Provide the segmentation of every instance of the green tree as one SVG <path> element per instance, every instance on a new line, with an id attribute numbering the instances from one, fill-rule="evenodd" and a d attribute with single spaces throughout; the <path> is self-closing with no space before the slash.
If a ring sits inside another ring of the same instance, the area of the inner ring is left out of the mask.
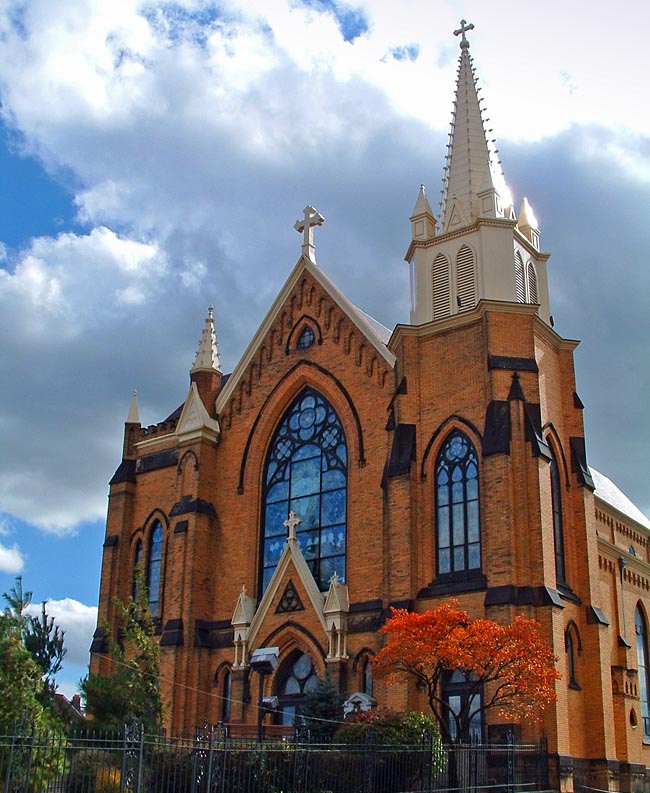
<path id="1" fill-rule="evenodd" d="M 330 677 L 327 673 L 323 678 L 319 678 L 316 687 L 307 693 L 301 705 L 300 712 L 310 733 L 316 740 L 329 739 L 333 736 L 343 720 L 342 698 L 338 694 Z"/>
<path id="2" fill-rule="evenodd" d="M 161 726 L 163 710 L 159 687 L 160 657 L 159 645 L 155 638 L 155 622 L 146 605 L 146 594 L 143 586 L 137 586 L 135 590 L 142 593 L 138 604 L 131 598 L 127 604 L 115 603 L 124 626 L 115 638 L 108 626 L 104 626 L 108 643 L 108 657 L 111 663 L 111 671 L 107 674 L 90 673 L 80 682 L 81 691 L 86 703 L 87 713 L 92 717 L 94 727 L 107 730 L 120 730 L 135 717 L 148 730 L 156 730 Z"/>
<path id="3" fill-rule="evenodd" d="M 25 647 L 23 641 L 23 625 L 20 619 L 8 609 L 0 614 L 0 680 L 2 680 L 2 697 L 0 697 L 0 725 L 8 726 L 15 720 L 22 720 L 29 724 L 43 725 L 47 720 L 47 714 L 39 699 L 42 689 L 41 670 Z"/>
<path id="4" fill-rule="evenodd" d="M 47 614 L 45 601 L 43 601 L 40 615 L 29 617 L 24 630 L 24 644 L 41 670 L 43 683 L 43 694 L 46 700 L 51 698 L 56 690 L 56 686 L 53 677 L 61 668 L 63 660 L 67 652 L 64 646 L 64 632 L 55 624 L 55 620 Z"/>

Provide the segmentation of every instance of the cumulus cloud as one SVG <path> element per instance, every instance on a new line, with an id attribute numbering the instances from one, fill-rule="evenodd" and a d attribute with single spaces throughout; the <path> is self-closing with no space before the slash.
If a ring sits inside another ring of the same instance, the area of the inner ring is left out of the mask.
<path id="1" fill-rule="evenodd" d="M 120 459 L 122 425 L 133 388 L 137 389 L 144 424 L 162 419 L 182 401 L 207 305 L 214 302 L 223 364 L 232 368 L 299 255 L 300 241 L 291 225 L 308 201 L 327 217 L 317 234 L 318 260 L 351 299 L 389 326 L 408 319 L 408 275 L 403 260 L 409 237 L 408 217 L 421 182 L 426 182 L 434 207 L 449 119 L 458 46 L 449 32 L 459 25 L 454 4 L 403 3 L 260 0 L 209 5 L 196 0 L 96 3 L 89 0 L 10 2 L 0 11 L 0 91 L 5 122 L 20 134 L 24 150 L 39 157 L 52 174 L 71 183 L 81 231 L 31 240 L 0 261 L 0 371 L 13 373 L 0 408 L 3 443 L 16 453 L 0 458 L 0 508 L 54 533 L 63 534 L 105 514 L 107 482 Z M 505 171 L 518 200 L 527 191 L 555 254 L 549 266 L 559 332 L 596 336 L 599 344 L 578 353 L 589 387 L 604 395 L 595 383 L 607 356 L 630 363 L 648 337 L 637 328 L 623 357 L 600 317 L 631 314 L 628 301 L 641 294 L 636 266 L 649 240 L 637 208 L 646 205 L 650 176 L 647 114 L 626 112 L 622 87 L 601 47 L 618 36 L 619 25 L 574 33 L 570 19 L 558 30 L 552 13 L 525 8 L 516 16 L 499 3 L 473 20 L 482 31 L 472 45 L 504 156 Z M 606 448 L 608 407 L 598 395 L 590 414 L 597 448 Z M 536 29 L 522 61 L 520 49 L 500 46 L 505 36 L 515 40 L 526 25 Z M 632 96 L 643 95 L 642 68 L 629 72 L 625 85 Z M 636 483 L 626 491 L 645 494 L 640 467 L 619 461 Z M 607 287 L 607 252 L 617 263 L 617 291 Z M 638 242 L 625 256 L 613 244 L 633 232 Z M 644 435 L 619 422 L 621 444 Z M 630 395 L 620 411 L 639 414 Z M 626 49 L 642 31 L 625 30 Z M 526 64 L 536 64 L 534 91 Z"/>
<path id="2" fill-rule="evenodd" d="M 53 617 L 57 626 L 64 632 L 64 645 L 67 650 L 65 661 L 65 666 L 72 666 L 87 667 L 89 660 L 89 649 L 97 622 L 97 607 L 89 606 L 70 598 L 47 600 L 46 609 L 48 616 Z M 33 616 L 38 616 L 41 612 L 41 605 L 32 603 L 25 612 Z"/>
<path id="3" fill-rule="evenodd" d="M 15 542 L 11 548 L 1 543 L 0 544 L 0 571 L 10 574 L 18 574 L 23 570 L 24 564 L 24 559 L 20 549 Z"/>

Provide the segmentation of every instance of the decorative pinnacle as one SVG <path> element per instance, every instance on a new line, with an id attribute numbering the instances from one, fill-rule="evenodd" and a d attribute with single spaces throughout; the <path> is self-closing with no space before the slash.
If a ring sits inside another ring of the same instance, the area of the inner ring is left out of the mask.
<path id="1" fill-rule="evenodd" d="M 217 340 L 214 325 L 214 306 L 210 304 L 201 337 L 192 369 L 192 372 L 200 370 L 212 370 L 221 371 L 220 364 L 220 359 Z"/>
<path id="2" fill-rule="evenodd" d="M 466 37 L 465 33 L 469 31 L 474 29 L 473 23 L 467 24 L 465 19 L 461 19 L 460 25 L 461 25 L 459 29 L 454 31 L 455 36 L 461 35 L 460 48 L 463 49 L 468 49 L 470 45 Z"/>

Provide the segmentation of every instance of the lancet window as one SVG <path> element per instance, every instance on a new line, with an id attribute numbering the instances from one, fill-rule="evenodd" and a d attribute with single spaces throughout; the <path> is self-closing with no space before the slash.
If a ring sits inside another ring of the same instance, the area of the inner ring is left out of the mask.
<path id="1" fill-rule="evenodd" d="M 146 584 L 148 596 L 148 607 L 153 617 L 160 617 L 162 552 L 163 550 L 163 529 L 160 521 L 156 521 L 151 529 L 149 541 L 149 550 L 147 564 L 147 569 Z"/>

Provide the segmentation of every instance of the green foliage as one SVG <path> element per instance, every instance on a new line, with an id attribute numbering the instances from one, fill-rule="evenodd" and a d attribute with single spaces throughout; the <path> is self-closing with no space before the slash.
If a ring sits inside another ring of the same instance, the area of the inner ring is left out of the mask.
<path id="1" fill-rule="evenodd" d="M 343 743 L 354 743 L 365 740 L 370 740 L 375 743 L 398 745 L 417 745 L 428 739 L 439 743 L 439 731 L 436 720 L 432 717 L 417 711 L 398 713 L 382 708 L 377 708 L 360 713 L 350 718 L 348 722 L 338 729 L 335 736 L 336 741 Z"/>
<path id="2" fill-rule="evenodd" d="M 336 690 L 328 674 L 319 679 L 315 689 L 306 693 L 300 712 L 305 721 L 305 725 L 309 730 L 311 736 L 317 740 L 328 740 L 334 735 L 343 719 L 342 699 Z"/>
<path id="3" fill-rule="evenodd" d="M 75 753 L 70 763 L 70 768 L 66 778 L 65 793 L 120 793 L 120 769 L 118 765 L 120 761 L 119 755 L 114 756 L 111 752 L 100 749 L 83 749 Z"/>
<path id="4" fill-rule="evenodd" d="M 64 634 L 55 623 L 54 618 L 48 616 L 46 609 L 46 602 L 43 602 L 40 615 L 30 617 L 25 626 L 24 637 L 25 646 L 41 670 L 43 682 L 43 695 L 46 701 L 53 696 L 56 689 L 53 677 L 61 668 L 63 660 L 67 652 L 64 646 Z"/>
<path id="5" fill-rule="evenodd" d="M 42 725 L 47 721 L 47 715 L 38 697 L 42 691 L 41 670 L 23 644 L 22 621 L 8 610 L 0 614 L 0 680 L 2 680 L 2 695 L 0 699 L 0 725 L 9 725 L 15 720 Z"/>
<path id="6" fill-rule="evenodd" d="M 163 709 L 159 690 L 160 650 L 155 637 L 155 622 L 148 609 L 143 586 L 137 586 L 136 590 L 143 593 L 138 604 L 131 598 L 126 606 L 117 602 L 118 612 L 124 624 L 116 639 L 111 633 L 108 626 L 104 627 L 108 639 L 109 651 L 108 656 L 111 662 L 112 671 L 107 674 L 90 673 L 81 682 L 80 687 L 87 706 L 87 712 L 93 719 L 94 728 L 109 730 L 120 730 L 135 718 L 148 732 L 155 731 L 161 726 Z"/>

